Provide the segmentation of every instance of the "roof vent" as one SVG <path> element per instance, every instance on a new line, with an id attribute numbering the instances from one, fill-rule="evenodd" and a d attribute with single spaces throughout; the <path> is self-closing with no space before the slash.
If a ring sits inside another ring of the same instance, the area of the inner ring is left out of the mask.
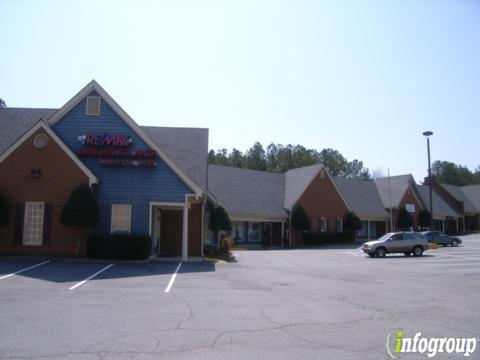
<path id="1" fill-rule="evenodd" d="M 86 110 L 85 114 L 91 116 L 99 116 L 100 114 L 100 108 L 101 98 L 97 96 L 88 96 L 86 99 Z"/>

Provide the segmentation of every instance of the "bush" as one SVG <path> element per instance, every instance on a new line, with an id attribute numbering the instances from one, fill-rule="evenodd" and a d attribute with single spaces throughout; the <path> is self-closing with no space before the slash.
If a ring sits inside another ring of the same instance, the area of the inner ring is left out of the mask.
<path id="1" fill-rule="evenodd" d="M 295 230 L 302 231 L 309 231 L 311 228 L 311 224 L 310 219 L 307 213 L 303 207 L 301 206 L 297 206 L 299 207 L 294 208 L 292 214 L 292 225 Z"/>
<path id="2" fill-rule="evenodd" d="M 407 230 L 411 227 L 413 226 L 413 219 L 410 213 L 404 208 L 403 208 L 399 210 L 398 215 L 398 227 L 403 230 Z"/>
<path id="3" fill-rule="evenodd" d="M 216 205 L 211 208 L 210 212 L 209 225 L 209 230 L 216 232 L 223 230 L 224 231 L 231 231 L 232 227 L 231 219 L 225 209 L 221 206 Z"/>
<path id="4" fill-rule="evenodd" d="M 6 200 L 2 194 L 0 192 L 0 225 L 7 225 L 9 222 L 8 206 Z"/>
<path id="5" fill-rule="evenodd" d="M 71 193 L 61 212 L 61 216 L 60 220 L 62 224 L 84 228 L 94 227 L 98 220 L 98 212 L 96 200 L 94 193 L 87 185 L 81 185 Z"/>
<path id="6" fill-rule="evenodd" d="M 229 236 L 225 235 L 221 237 L 220 248 L 221 253 L 229 255 L 231 254 L 231 250 L 234 248 L 235 244 L 234 240 Z"/>
<path id="7" fill-rule="evenodd" d="M 357 215 L 356 216 L 355 212 L 351 211 L 346 214 L 344 220 L 344 229 L 347 231 L 351 231 L 353 232 L 358 231 L 362 229 L 362 225 L 361 221 Z"/>
<path id="8" fill-rule="evenodd" d="M 352 234 L 348 232 L 302 232 L 302 238 L 303 244 L 308 245 L 321 245 L 335 243 L 346 243 L 352 241 Z"/>
<path id="9" fill-rule="evenodd" d="M 141 234 L 94 234 L 89 238 L 87 251 L 88 255 L 94 258 L 124 260 L 141 260 L 146 259 L 150 256 L 152 243 L 150 236 Z"/>
<path id="10" fill-rule="evenodd" d="M 423 209 L 419 212 L 419 216 L 418 218 L 419 222 L 419 226 L 424 228 L 432 226 L 431 225 L 431 219 L 429 210 Z"/>

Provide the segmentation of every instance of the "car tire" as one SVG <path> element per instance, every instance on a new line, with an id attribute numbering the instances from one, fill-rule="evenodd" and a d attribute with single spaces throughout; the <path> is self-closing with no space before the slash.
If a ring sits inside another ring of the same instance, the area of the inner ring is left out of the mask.
<path id="1" fill-rule="evenodd" d="M 414 256 L 417 257 L 422 256 L 424 251 L 423 247 L 421 246 L 415 246 L 412 251 Z"/>
<path id="2" fill-rule="evenodd" d="M 375 252 L 375 256 L 378 257 L 384 258 L 386 255 L 386 249 L 382 247 L 378 248 L 377 248 Z"/>
<path id="3" fill-rule="evenodd" d="M 447 244 L 443 244 L 443 247 L 447 247 Z"/>
<path id="4" fill-rule="evenodd" d="M 369 253 L 368 256 L 372 258 L 376 257 L 375 256 L 375 254 L 373 253 Z"/>
<path id="5" fill-rule="evenodd" d="M 404 254 L 407 258 L 408 257 L 411 255 L 411 252 L 407 251 L 408 252 L 404 252 Z"/>
<path id="6" fill-rule="evenodd" d="M 457 247 L 458 245 L 458 240 L 454 239 L 453 241 L 452 239 L 451 246 L 453 247 Z"/>

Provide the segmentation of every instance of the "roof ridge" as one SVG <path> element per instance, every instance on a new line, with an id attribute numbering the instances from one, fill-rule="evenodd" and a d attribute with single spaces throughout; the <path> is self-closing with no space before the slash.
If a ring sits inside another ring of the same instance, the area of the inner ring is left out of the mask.
<path id="1" fill-rule="evenodd" d="M 235 167 L 233 166 L 224 165 L 212 164 L 208 164 L 208 166 L 212 166 L 230 169 L 236 169 L 234 170 L 253 172 L 265 174 L 279 175 L 283 175 L 285 174 L 281 173 L 266 171 L 252 169 Z"/>
<path id="2" fill-rule="evenodd" d="M 139 126 L 143 128 L 162 129 L 166 128 L 171 129 L 182 129 L 201 130 L 209 130 L 209 128 L 199 127 L 183 127 L 165 126 L 159 126 L 145 125 L 141 125 Z"/>

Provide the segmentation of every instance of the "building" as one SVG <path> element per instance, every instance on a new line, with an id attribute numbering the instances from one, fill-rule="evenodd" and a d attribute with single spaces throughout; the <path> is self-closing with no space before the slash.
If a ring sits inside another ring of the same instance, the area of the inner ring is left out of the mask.
<path id="1" fill-rule="evenodd" d="M 141 127 L 122 109 L 98 83 L 92 81 L 59 109 L 0 108 L 0 167 L 0 191 L 7 200 L 10 216 L 15 221 L 0 228 L 0 251 L 4 253 L 46 253 L 54 255 L 72 255 L 71 234 L 59 221 L 59 214 L 70 193 L 77 185 L 87 183 L 93 188 L 98 200 L 100 220 L 95 231 L 99 233 L 130 233 L 149 234 L 153 237 L 152 255 L 181 257 L 185 259 L 202 255 L 204 205 L 206 200 L 208 129 L 192 129 Z M 23 228 L 22 237 L 18 238 L 16 228 Z M 22 209 L 25 217 L 19 217 Z"/>

